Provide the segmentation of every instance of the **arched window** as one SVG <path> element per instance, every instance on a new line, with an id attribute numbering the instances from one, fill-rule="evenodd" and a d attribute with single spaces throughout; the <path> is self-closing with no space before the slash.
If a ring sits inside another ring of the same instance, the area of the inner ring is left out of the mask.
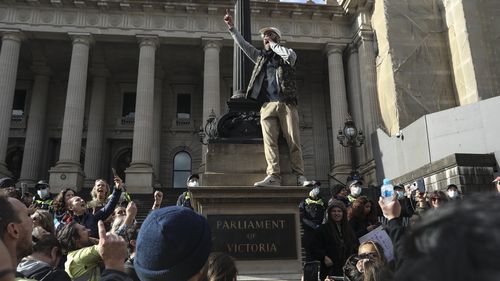
<path id="1" fill-rule="evenodd" d="M 191 169 L 191 158 L 190 154 L 185 151 L 180 151 L 174 156 L 173 175 L 173 188 L 185 188 L 187 179 L 191 174 L 192 170 Z"/>

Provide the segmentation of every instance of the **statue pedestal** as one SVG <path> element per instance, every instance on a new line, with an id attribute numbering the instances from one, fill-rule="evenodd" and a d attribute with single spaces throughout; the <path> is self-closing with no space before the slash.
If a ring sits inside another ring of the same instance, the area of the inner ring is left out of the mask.
<path id="1" fill-rule="evenodd" d="M 254 183 L 263 179 L 266 177 L 266 162 L 262 143 L 209 143 L 206 157 L 205 172 L 201 175 L 201 186 L 249 186 L 253 187 Z M 296 186 L 296 177 L 291 171 L 288 148 L 286 141 L 280 144 L 280 155 L 279 153 L 282 184 L 284 186 Z"/>
<path id="2" fill-rule="evenodd" d="M 206 217 L 211 227 L 214 245 L 213 251 L 226 252 L 236 259 L 239 276 L 252 276 L 253 280 L 284 280 L 282 276 L 287 276 L 285 280 L 300 280 L 302 269 L 300 229 L 298 203 L 308 195 L 308 188 L 298 187 L 283 187 L 264 188 L 236 186 L 228 187 L 203 186 L 196 188 L 190 188 L 192 195 L 192 206 L 200 213 Z"/>

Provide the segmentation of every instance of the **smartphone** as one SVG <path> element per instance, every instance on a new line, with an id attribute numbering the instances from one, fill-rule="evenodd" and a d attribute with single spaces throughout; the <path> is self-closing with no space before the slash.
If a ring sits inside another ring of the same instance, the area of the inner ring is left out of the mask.
<path id="1" fill-rule="evenodd" d="M 421 178 L 416 181 L 416 183 L 418 192 L 423 193 L 425 193 L 426 192 L 425 183 L 423 178 Z"/>
<path id="2" fill-rule="evenodd" d="M 421 178 L 411 184 L 410 189 L 410 191 L 417 191 L 417 189 L 419 193 L 425 193 L 426 189 L 425 188 L 425 184 L 423 179 Z"/>
<path id="3" fill-rule="evenodd" d="M 312 261 L 310 262 L 306 262 L 303 267 L 303 271 L 304 281 L 317 281 L 319 280 L 320 262 L 318 261 Z"/>

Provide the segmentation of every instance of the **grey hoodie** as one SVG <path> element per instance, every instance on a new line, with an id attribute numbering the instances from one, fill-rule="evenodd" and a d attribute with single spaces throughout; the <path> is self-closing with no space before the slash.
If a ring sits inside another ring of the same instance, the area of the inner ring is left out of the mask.
<path id="1" fill-rule="evenodd" d="M 52 280 L 71 281 L 70 277 L 69 277 L 65 271 L 61 270 L 55 269 L 49 264 L 40 260 L 23 258 L 21 262 L 17 265 L 17 271 L 23 274 L 27 278 L 38 280 L 48 281 Z"/>

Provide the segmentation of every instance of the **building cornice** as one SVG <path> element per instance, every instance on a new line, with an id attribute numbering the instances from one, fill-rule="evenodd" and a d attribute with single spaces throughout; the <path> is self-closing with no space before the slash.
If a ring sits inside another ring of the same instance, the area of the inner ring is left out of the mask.
<path id="1" fill-rule="evenodd" d="M 142 1 L 60 0 L 0 0 L 0 29 L 16 28 L 29 34 L 29 38 L 38 39 L 61 39 L 61 33 L 82 32 L 92 34 L 97 41 L 132 42 L 137 34 L 158 36 L 161 43 L 172 44 L 199 44 L 200 37 L 216 37 L 223 38 L 223 45 L 232 45 L 233 42 L 222 19 L 226 7 L 234 8 L 231 0 L 200 0 L 195 3 L 178 1 Z M 252 40 L 260 41 L 258 30 L 263 26 L 277 26 L 282 32 L 288 46 L 295 48 L 320 49 L 324 44 L 333 40 L 341 40 L 352 37 L 349 25 L 351 20 L 344 16 L 342 7 L 338 5 L 298 4 L 269 2 L 263 1 L 251 1 L 252 31 Z"/>
<path id="2" fill-rule="evenodd" d="M 234 8 L 234 1 L 230 0 L 206 0 L 194 1 L 142 0 L 122 0 L 118 1 L 104 0 L 3 0 L 2 2 L 10 6 L 20 6 L 41 8 L 72 9 L 87 10 L 92 9 L 104 11 L 112 11 L 168 13 L 207 14 L 218 14 L 223 15 L 225 9 Z M 307 18 L 316 17 L 332 18 L 338 16 L 342 16 L 344 13 L 343 7 L 337 4 L 312 4 L 290 3 L 282 3 L 263 0 L 251 0 L 250 4 L 253 13 L 259 13 L 292 17 L 302 16 Z"/>

